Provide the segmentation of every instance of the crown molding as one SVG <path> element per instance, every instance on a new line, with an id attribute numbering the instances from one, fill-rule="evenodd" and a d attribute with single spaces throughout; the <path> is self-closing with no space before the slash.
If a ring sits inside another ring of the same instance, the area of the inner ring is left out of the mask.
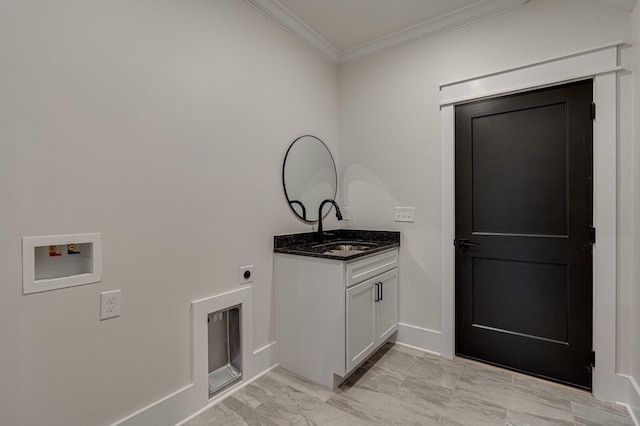
<path id="1" fill-rule="evenodd" d="M 481 0 L 469 6 L 431 20 L 421 23 L 353 48 L 340 52 L 291 12 L 277 0 L 244 0 L 292 34 L 327 60 L 336 66 L 340 66 L 359 61 L 374 55 L 406 45 L 479 20 L 515 9 L 525 4 L 529 0 Z"/>
<path id="2" fill-rule="evenodd" d="M 596 2 L 604 5 L 610 7 L 629 13 L 632 12 L 636 5 L 637 0 L 593 0 Z"/>
<path id="3" fill-rule="evenodd" d="M 469 6 L 416 25 L 380 38 L 340 53 L 340 66 L 355 62 L 377 54 L 428 38 L 453 29 L 502 13 L 518 8 L 525 4 L 529 0 L 488 0 L 477 2 Z"/>
<path id="4" fill-rule="evenodd" d="M 293 35 L 325 59 L 335 65 L 340 64 L 340 54 L 334 47 L 280 3 L 278 0 L 245 0 L 245 1 Z"/>

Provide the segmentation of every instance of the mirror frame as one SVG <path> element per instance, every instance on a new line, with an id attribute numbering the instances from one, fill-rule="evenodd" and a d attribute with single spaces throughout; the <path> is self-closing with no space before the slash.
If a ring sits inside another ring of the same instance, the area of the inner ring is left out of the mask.
<path id="1" fill-rule="evenodd" d="M 322 144 L 326 150 L 333 165 L 333 171 L 335 178 L 335 186 L 333 195 L 331 198 L 335 200 L 337 193 L 338 182 L 337 175 L 337 170 L 334 157 L 326 144 L 319 138 L 315 136 L 306 134 L 297 138 L 289 145 L 283 161 L 282 172 L 282 182 L 286 200 L 290 208 L 297 217 L 307 223 L 316 223 L 321 219 L 309 220 L 305 217 L 303 217 L 294 209 L 293 204 L 295 205 L 297 200 L 291 200 L 288 192 L 285 180 L 285 169 L 290 152 L 295 144 L 302 139 L 310 137 L 316 140 Z M 331 209 L 330 207 L 322 217 L 323 218 L 327 216 L 330 213 Z M 305 208 L 298 200 L 298 203 L 302 206 L 304 212 Z M 319 205 L 314 208 L 319 210 Z"/>

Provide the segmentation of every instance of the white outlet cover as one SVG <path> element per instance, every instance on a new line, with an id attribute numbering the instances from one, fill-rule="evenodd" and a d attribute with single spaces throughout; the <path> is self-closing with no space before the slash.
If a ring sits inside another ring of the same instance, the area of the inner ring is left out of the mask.
<path id="1" fill-rule="evenodd" d="M 239 280 L 240 284 L 247 284 L 253 282 L 254 278 L 254 276 L 253 265 L 248 265 L 240 267 L 239 276 Z M 249 276 L 245 278 L 245 273 L 247 273 L 248 271 Z"/>
<path id="2" fill-rule="evenodd" d="M 114 291 L 101 292 L 101 310 L 100 319 L 102 320 L 106 319 L 120 316 L 121 310 L 121 290 L 112 290 Z"/>

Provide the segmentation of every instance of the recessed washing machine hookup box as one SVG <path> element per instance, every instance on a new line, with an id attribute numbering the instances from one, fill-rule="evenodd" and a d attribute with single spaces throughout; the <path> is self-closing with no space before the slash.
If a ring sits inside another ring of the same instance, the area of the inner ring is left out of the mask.
<path id="1" fill-rule="evenodd" d="M 74 286 L 100 282 L 102 266 L 101 261 L 101 233 L 92 233 L 90 234 L 78 234 L 49 236 L 23 237 L 23 294 L 39 292 Z"/>

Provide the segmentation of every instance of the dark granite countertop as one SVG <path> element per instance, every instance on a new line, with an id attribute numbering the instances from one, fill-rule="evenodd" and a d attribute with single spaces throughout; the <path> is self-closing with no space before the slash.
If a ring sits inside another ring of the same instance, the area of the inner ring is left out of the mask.
<path id="1" fill-rule="evenodd" d="M 274 236 L 274 252 L 279 253 L 347 261 L 394 248 L 400 247 L 400 232 L 394 231 L 379 231 L 344 229 L 324 231 L 324 242 L 319 242 L 317 238 L 317 232 L 312 232 Z M 365 250 L 346 251 L 342 252 L 330 249 L 341 244 L 359 245 L 366 246 Z"/>

